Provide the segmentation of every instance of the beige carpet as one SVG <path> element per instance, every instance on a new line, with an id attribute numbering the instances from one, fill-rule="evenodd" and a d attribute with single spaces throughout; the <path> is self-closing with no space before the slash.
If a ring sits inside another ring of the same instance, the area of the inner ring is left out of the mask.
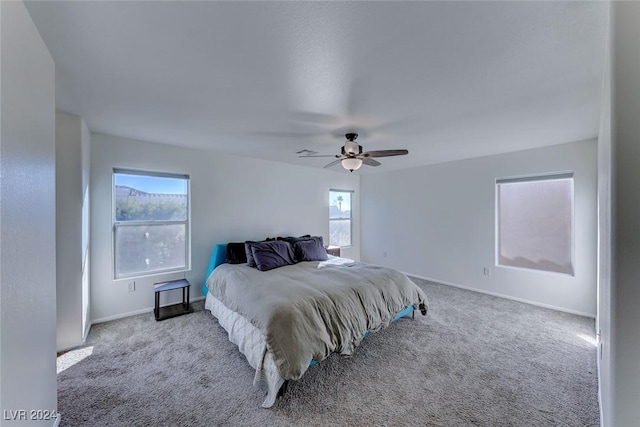
<path id="1" fill-rule="evenodd" d="M 430 297 L 430 311 L 426 317 L 417 314 L 415 321 L 403 319 L 366 339 L 351 359 L 334 356 L 310 368 L 300 381 L 291 382 L 286 395 L 271 409 L 261 409 L 263 395 L 252 386 L 254 372 L 217 322 L 200 302 L 192 314 L 156 323 L 151 313 L 93 326 L 85 348 L 68 352 L 59 357 L 58 408 L 62 416 L 62 426 L 142 426 L 293 425 L 297 426 L 330 425 L 367 426 L 371 425 L 472 426 L 599 426 L 593 320 L 415 279 Z"/>

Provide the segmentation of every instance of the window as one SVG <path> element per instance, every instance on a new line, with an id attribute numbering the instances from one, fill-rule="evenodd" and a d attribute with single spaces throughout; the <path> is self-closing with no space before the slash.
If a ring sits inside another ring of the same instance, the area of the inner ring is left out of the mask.
<path id="1" fill-rule="evenodd" d="M 114 246 L 115 250 L 114 263 L 116 278 L 122 278 L 174 271 L 182 271 L 189 268 L 189 240 L 190 235 L 189 216 L 189 176 L 114 169 Z"/>
<path id="2" fill-rule="evenodd" d="M 573 275 L 573 173 L 568 173 L 521 178 L 497 179 L 496 184 L 497 208 L 497 265 L 532 269 Z"/>
<path id="3" fill-rule="evenodd" d="M 351 245 L 351 239 L 352 203 L 352 199 L 353 191 L 348 191 L 330 190 L 329 227 L 330 225 L 329 236 L 329 245 L 343 247 Z"/>

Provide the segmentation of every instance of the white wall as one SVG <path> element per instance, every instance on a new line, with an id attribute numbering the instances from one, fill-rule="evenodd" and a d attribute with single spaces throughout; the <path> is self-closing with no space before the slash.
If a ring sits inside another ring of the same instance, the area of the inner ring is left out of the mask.
<path id="1" fill-rule="evenodd" d="M 82 156 L 81 160 L 82 178 L 82 233 L 81 252 L 82 260 L 82 319 L 83 341 L 85 340 L 89 332 L 91 315 L 90 312 L 90 166 L 91 162 L 90 155 L 90 131 L 86 124 L 82 120 L 81 127 L 81 146 Z"/>
<path id="2" fill-rule="evenodd" d="M 56 410 L 57 400 L 56 379 L 56 310 L 55 183 L 55 136 L 54 63 L 34 24 L 22 2 L 0 2 L 1 73 L 0 172 L 1 176 L 0 189 L 1 210 L 0 217 L 0 268 L 1 297 L 0 302 L 1 335 L 0 344 L 0 406 L 4 426 L 52 426 L 54 420 L 33 421 L 5 420 L 4 411 L 17 410 Z"/>
<path id="3" fill-rule="evenodd" d="M 612 354 L 613 350 L 611 337 L 613 328 L 611 316 L 613 308 L 612 289 L 612 262 L 614 258 L 612 227 L 612 203 L 613 199 L 612 188 L 612 176 L 613 172 L 612 155 L 611 120 L 612 113 L 611 102 L 611 21 L 609 23 L 607 50 L 602 89 L 601 112 L 601 119 L 598 140 L 598 293 L 597 316 L 597 329 L 599 333 L 598 366 L 601 418 L 601 426 L 613 426 L 612 377 L 611 368 Z"/>
<path id="4" fill-rule="evenodd" d="M 613 38 L 612 101 L 612 113 L 611 117 L 614 167 L 614 204 L 612 225 L 614 232 L 613 250 L 614 258 L 612 281 L 612 297 L 613 301 L 611 346 L 614 350 L 610 367 L 613 377 L 611 398 L 614 408 L 610 426 L 637 426 L 640 419 L 640 406 L 637 401 L 640 387 L 640 287 L 640 86 L 640 4 L 636 2 L 613 2 L 612 7 Z"/>
<path id="5" fill-rule="evenodd" d="M 88 309 L 88 286 L 84 287 L 83 274 L 88 268 L 85 256 L 88 252 L 88 223 L 83 220 L 84 209 L 89 205 L 84 203 L 88 197 L 89 173 L 89 132 L 83 118 L 57 111 L 56 116 L 56 213 L 57 283 L 57 347 L 59 352 L 82 344 L 85 333 L 83 321 Z"/>
<path id="6" fill-rule="evenodd" d="M 596 317 L 596 238 L 597 234 L 596 203 L 596 142 L 592 140 L 512 153 L 484 157 L 379 174 L 363 175 L 361 179 L 362 238 L 361 243 L 362 260 L 392 267 L 408 273 L 456 285 Z M 575 276 L 500 267 L 495 266 L 495 178 L 554 172 L 574 170 L 575 192 Z M 491 268 L 491 276 L 482 275 L 485 267 Z"/>
<path id="7" fill-rule="evenodd" d="M 100 321 L 139 311 L 149 311 L 153 305 L 154 297 L 152 283 L 183 276 L 180 274 L 168 274 L 136 279 L 136 291 L 132 293 L 126 291 L 127 280 L 113 280 L 112 209 L 112 171 L 114 167 L 189 174 L 191 178 L 191 204 L 192 270 L 185 275 L 192 284 L 192 295 L 198 297 L 213 245 L 219 242 L 252 240 L 273 236 L 312 234 L 322 235 L 328 242 L 329 189 L 355 190 L 354 205 L 353 242 L 360 242 L 359 211 L 359 177 L 344 171 L 337 172 L 260 160 L 249 159 L 207 151 L 136 141 L 100 134 L 91 134 L 91 306 L 92 319 Z M 359 247 L 356 243 L 352 248 L 342 250 L 343 255 L 359 259 Z M 177 291 L 171 302 L 176 302 L 180 295 Z"/>

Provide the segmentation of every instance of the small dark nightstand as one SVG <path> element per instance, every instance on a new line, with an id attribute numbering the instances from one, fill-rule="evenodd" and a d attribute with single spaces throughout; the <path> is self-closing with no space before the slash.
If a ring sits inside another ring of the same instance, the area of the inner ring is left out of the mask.
<path id="1" fill-rule="evenodd" d="M 164 320 L 173 317 L 179 316 L 185 314 L 192 313 L 193 309 L 190 304 L 190 283 L 185 279 L 178 279 L 154 284 L 155 296 L 155 304 L 154 313 L 156 321 Z M 182 303 L 175 304 L 170 306 L 160 307 L 160 293 L 163 292 L 176 289 L 182 289 Z"/>
<path id="2" fill-rule="evenodd" d="M 339 257 L 340 255 L 340 247 L 338 246 L 329 246 L 326 248 L 327 254 Z"/>

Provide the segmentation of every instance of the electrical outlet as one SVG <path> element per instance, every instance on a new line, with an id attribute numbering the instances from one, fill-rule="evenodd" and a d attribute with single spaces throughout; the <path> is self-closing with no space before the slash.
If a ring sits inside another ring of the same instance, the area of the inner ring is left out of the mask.
<path id="1" fill-rule="evenodd" d="M 131 282 L 128 282 L 127 285 L 127 291 L 130 292 L 134 292 L 135 290 L 135 281 Z"/>
<path id="2" fill-rule="evenodd" d="M 491 269 L 486 267 L 485 266 L 483 273 L 486 276 L 491 276 Z"/>

